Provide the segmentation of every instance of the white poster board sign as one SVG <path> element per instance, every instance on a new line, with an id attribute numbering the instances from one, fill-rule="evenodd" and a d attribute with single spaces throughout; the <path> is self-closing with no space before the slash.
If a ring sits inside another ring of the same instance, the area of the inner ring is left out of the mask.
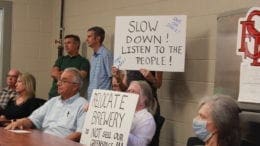
<path id="1" fill-rule="evenodd" d="M 115 29 L 114 62 L 114 66 L 118 67 L 121 70 L 138 70 L 142 68 L 154 71 L 182 72 L 184 72 L 185 58 L 186 27 L 186 15 L 170 15 L 166 16 L 117 16 L 116 19 Z"/>
<path id="2" fill-rule="evenodd" d="M 241 63 L 240 70 L 240 79 L 239 96 L 238 101 L 243 102 L 260 103 L 260 96 L 259 98 L 260 92 L 260 67 L 255 67 L 251 66 L 246 63 Z"/>
<path id="3" fill-rule="evenodd" d="M 237 54 L 241 56 L 242 56 L 242 62 L 240 66 L 240 79 L 239 94 L 238 101 L 243 102 L 260 103 L 260 48 L 260 7 L 254 7 L 249 10 L 245 18 L 240 18 L 238 24 L 237 50 Z"/>
<path id="4" fill-rule="evenodd" d="M 105 90 L 98 90 L 94 89 L 92 95 L 92 97 L 90 102 L 88 111 L 86 115 L 85 121 L 82 132 L 80 143 L 84 144 L 87 146 L 99 146 L 103 145 L 110 146 L 127 146 L 128 137 L 132 123 L 133 118 L 135 111 L 136 106 L 138 99 L 138 95 L 134 94 Z"/>

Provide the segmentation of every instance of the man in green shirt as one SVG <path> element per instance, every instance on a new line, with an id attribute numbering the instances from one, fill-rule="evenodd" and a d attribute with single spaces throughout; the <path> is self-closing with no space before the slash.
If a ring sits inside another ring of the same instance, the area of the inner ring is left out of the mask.
<path id="1" fill-rule="evenodd" d="M 74 35 L 70 34 L 72 35 L 67 35 L 65 36 L 64 45 L 65 50 L 67 53 L 67 55 L 66 56 L 62 56 L 57 59 L 54 65 L 51 70 L 51 76 L 53 79 L 52 86 L 49 92 L 49 98 L 51 98 L 57 96 L 58 96 L 57 87 L 57 82 L 61 75 L 64 70 L 69 67 L 74 67 L 80 70 L 81 76 L 85 79 L 87 78 L 90 68 L 89 62 L 86 58 L 82 57 L 79 53 L 80 42 L 80 38 L 76 35 Z"/>

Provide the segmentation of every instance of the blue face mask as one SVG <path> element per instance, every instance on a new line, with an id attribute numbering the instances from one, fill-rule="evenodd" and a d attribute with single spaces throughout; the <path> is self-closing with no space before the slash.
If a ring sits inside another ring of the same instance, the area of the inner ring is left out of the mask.
<path id="1" fill-rule="evenodd" d="M 193 130 L 198 138 L 205 142 L 212 136 L 212 133 L 209 132 L 206 127 L 207 123 L 208 122 L 204 120 L 200 120 L 195 118 L 194 120 L 193 118 L 193 123 L 192 127 L 193 125 Z"/>

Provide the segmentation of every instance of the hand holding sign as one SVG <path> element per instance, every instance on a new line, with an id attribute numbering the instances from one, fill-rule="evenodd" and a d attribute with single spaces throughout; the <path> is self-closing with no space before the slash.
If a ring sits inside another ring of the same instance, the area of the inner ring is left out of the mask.
<path id="1" fill-rule="evenodd" d="M 115 39 L 114 60 L 114 65 L 121 69 L 126 70 L 137 70 L 144 67 L 150 70 L 157 71 L 184 71 L 185 52 L 186 30 L 186 16 L 181 15 L 171 16 L 120 16 L 116 17 Z"/>
<path id="2" fill-rule="evenodd" d="M 81 140 L 80 142 L 87 145 L 115 145 L 126 146 L 130 129 L 138 98 L 138 95 L 126 93 L 112 91 L 102 90 L 94 90 L 89 106 L 84 125 L 82 132 Z"/>

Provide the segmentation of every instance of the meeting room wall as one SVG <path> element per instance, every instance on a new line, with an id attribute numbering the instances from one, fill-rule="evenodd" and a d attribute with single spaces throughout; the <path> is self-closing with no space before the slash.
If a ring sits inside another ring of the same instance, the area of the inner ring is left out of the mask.
<path id="1" fill-rule="evenodd" d="M 115 21 L 115 16 L 157 15 L 174 15 L 183 14 L 187 15 L 187 29 L 186 48 L 185 73 L 164 73 L 163 83 L 161 88 L 158 92 L 162 115 L 167 118 L 162 130 L 160 140 L 161 146 L 185 146 L 187 138 L 193 135 L 191 125 L 192 119 L 196 114 L 197 104 L 202 96 L 209 95 L 214 93 L 214 86 L 216 54 L 217 22 L 218 15 L 224 12 L 255 6 L 260 6 L 260 0 L 161 0 L 65 0 L 65 12 L 64 19 L 66 35 L 72 33 L 81 36 L 82 43 L 83 55 L 89 58 L 92 53 L 91 49 L 86 47 L 84 41 L 86 37 L 86 31 L 89 27 L 97 25 L 103 27 L 106 31 L 105 47 L 106 46 L 113 51 L 113 44 Z M 53 42 L 58 37 L 60 0 L 13 0 L 13 28 L 12 41 L 11 66 L 26 71 L 32 72 L 36 77 L 38 81 L 37 94 L 46 98 L 51 82 L 49 71 L 57 55 L 56 47 Z"/>
<path id="2" fill-rule="evenodd" d="M 57 26 L 53 20 L 55 17 L 59 17 L 59 7 L 54 9 L 55 1 L 49 0 L 12 0 L 12 36 L 10 66 L 12 68 L 17 68 L 23 72 L 27 72 L 31 73 L 36 77 L 37 83 L 37 96 L 41 98 L 47 98 L 47 94 L 51 84 L 50 69 L 53 63 L 56 56 L 56 49 L 54 44 L 54 40 L 59 37 L 54 33 L 59 30 L 54 26 Z M 53 11 L 57 10 L 57 12 Z"/>

